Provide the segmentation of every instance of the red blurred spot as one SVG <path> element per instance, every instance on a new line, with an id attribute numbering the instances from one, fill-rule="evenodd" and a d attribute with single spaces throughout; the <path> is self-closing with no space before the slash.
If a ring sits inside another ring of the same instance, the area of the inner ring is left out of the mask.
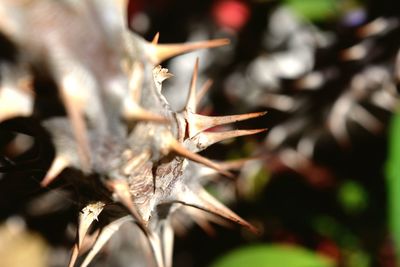
<path id="1" fill-rule="evenodd" d="M 341 254 L 339 249 L 337 245 L 330 240 L 322 240 L 318 245 L 316 251 L 317 249 L 317 252 L 328 257 L 332 259 L 336 262 L 339 262 L 341 257 Z"/>
<path id="2" fill-rule="evenodd" d="M 239 31 L 244 25 L 248 21 L 250 14 L 249 8 L 246 3 L 238 0 L 220 0 L 215 3 L 212 10 L 212 14 L 214 19 L 218 25 L 222 27 L 229 28 L 235 31 Z"/>

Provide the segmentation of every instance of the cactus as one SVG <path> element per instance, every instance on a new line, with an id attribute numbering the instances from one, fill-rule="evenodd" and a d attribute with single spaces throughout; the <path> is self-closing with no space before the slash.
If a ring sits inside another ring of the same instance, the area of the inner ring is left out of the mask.
<path id="1" fill-rule="evenodd" d="M 173 111 L 162 94 L 162 82 L 173 75 L 158 64 L 173 56 L 199 49 L 225 45 L 230 41 L 222 39 L 186 44 L 158 44 L 158 33 L 150 43 L 129 30 L 126 23 L 126 1 L 118 0 L 53 1 L 49 0 L 3 0 L 0 4 L 0 28 L 3 41 L 10 49 L 11 53 L 1 58 L 0 122 L 6 123 L 17 117 L 26 117 L 37 120 L 49 134 L 55 151 L 54 159 L 40 182 L 42 187 L 50 187 L 62 175 L 68 183 L 72 183 L 79 194 L 79 204 L 83 207 L 79 215 L 76 241 L 72 250 L 69 266 L 75 266 L 80 252 L 90 249 L 81 266 L 87 266 L 116 231 L 125 223 L 132 222 L 141 230 L 152 253 L 156 266 L 171 266 L 173 239 L 171 220 L 175 211 L 185 212 L 185 207 L 189 206 L 208 213 L 187 212 L 205 221 L 210 214 L 230 220 L 256 232 L 254 227 L 218 201 L 203 188 L 200 174 L 205 170 L 231 177 L 228 165 L 215 162 L 196 153 L 213 144 L 228 138 L 259 133 L 265 129 L 224 131 L 208 131 L 212 127 L 263 116 L 265 112 L 225 116 L 207 116 L 195 113 L 204 90 L 196 91 L 198 59 L 195 64 L 185 108 L 180 112 Z M 17 162 L 14 166 L 3 164 L 2 171 L 21 168 L 23 162 Z M 88 230 L 99 217 L 100 222 L 92 230 Z"/>

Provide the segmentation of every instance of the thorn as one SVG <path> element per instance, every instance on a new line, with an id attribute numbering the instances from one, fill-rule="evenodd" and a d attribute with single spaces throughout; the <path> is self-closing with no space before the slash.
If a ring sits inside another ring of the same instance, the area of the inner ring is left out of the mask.
<path id="1" fill-rule="evenodd" d="M 68 267 L 73 267 L 75 264 L 80 251 L 82 247 L 83 240 L 90 226 L 95 219 L 96 221 L 99 214 L 100 214 L 103 209 L 105 205 L 104 203 L 100 202 L 95 202 L 97 203 L 92 203 L 83 208 L 82 211 L 79 216 L 78 230 L 77 235 L 77 240 L 73 247 Z"/>
<path id="2" fill-rule="evenodd" d="M 236 130 L 220 132 L 202 132 L 197 135 L 193 137 L 194 141 L 195 142 L 197 147 L 202 150 L 218 142 L 226 140 L 232 138 L 238 137 L 240 136 L 251 135 L 266 131 L 268 129 L 255 129 L 251 130 Z"/>
<path id="3" fill-rule="evenodd" d="M 370 132 L 374 134 L 377 134 L 382 131 L 383 127 L 384 127 L 381 121 L 379 120 L 366 109 L 362 106 L 358 104 L 357 104 L 351 109 L 353 109 L 350 113 L 350 118 L 351 118 L 358 124 Z"/>
<path id="4" fill-rule="evenodd" d="M 262 158 L 258 157 L 251 157 L 249 158 L 244 158 L 222 162 L 219 163 L 221 167 L 225 169 L 226 170 L 239 170 L 248 162 L 254 160 L 259 160 Z"/>
<path id="5" fill-rule="evenodd" d="M 148 231 L 146 225 L 148 224 L 143 219 L 141 215 L 138 211 L 136 205 L 132 202 L 129 186 L 126 180 L 121 179 L 108 181 L 107 180 L 106 185 L 110 190 L 112 192 L 116 195 L 117 199 L 124 207 L 128 209 L 128 210 L 132 216 L 136 221 L 138 225 L 145 233 Z"/>
<path id="6" fill-rule="evenodd" d="M 159 32 L 157 32 L 154 37 L 151 43 L 154 45 L 157 45 L 159 40 Z"/>
<path id="7" fill-rule="evenodd" d="M 175 56 L 193 51 L 198 49 L 211 48 L 226 45 L 230 43 L 229 39 L 217 39 L 213 40 L 203 41 L 190 43 L 180 44 L 159 44 L 155 45 L 150 43 L 152 51 L 150 55 L 152 58 L 154 64 L 158 64 L 166 60 Z"/>
<path id="8" fill-rule="evenodd" d="M 98 220 L 98 216 L 102 211 L 105 205 L 103 202 L 99 201 L 99 202 L 92 203 L 83 208 L 79 216 L 79 220 L 78 239 L 78 248 L 81 248 L 83 240 L 90 226 L 93 222 L 93 221 Z"/>
<path id="9" fill-rule="evenodd" d="M 49 169 L 40 184 L 42 187 L 46 187 L 57 178 L 60 173 L 67 167 L 69 166 L 69 161 L 66 157 L 58 155 L 53 161 Z"/>
<path id="10" fill-rule="evenodd" d="M 195 113 L 196 111 L 196 85 L 198 74 L 199 57 L 198 59 L 197 57 L 196 59 L 192 76 L 189 92 L 185 107 L 185 110 L 190 112 Z"/>
<path id="11" fill-rule="evenodd" d="M 208 79 L 198 92 L 196 96 L 196 106 L 199 105 L 200 101 L 203 99 L 204 95 L 208 92 L 211 87 L 213 83 L 213 80 L 209 79 Z"/>
<path id="12" fill-rule="evenodd" d="M 360 43 L 345 49 L 341 51 L 340 55 L 343 60 L 349 61 L 360 60 L 367 56 L 368 53 L 366 45 L 364 43 Z"/>
<path id="13" fill-rule="evenodd" d="M 125 222 L 132 221 L 132 217 L 130 216 L 126 216 L 112 222 L 106 226 L 102 229 L 94 244 L 92 248 L 89 252 L 82 264 L 81 267 L 87 267 L 93 259 L 98 253 L 109 239 L 111 238 L 113 234 L 119 230 L 119 229 Z"/>
<path id="14" fill-rule="evenodd" d="M 260 232 L 256 228 L 229 209 L 221 203 L 206 191 L 202 187 L 196 192 L 194 192 L 189 189 L 182 191 L 178 197 L 178 201 L 185 205 L 194 207 L 225 218 L 247 228 L 253 233 L 257 234 Z"/>
<path id="15" fill-rule="evenodd" d="M 171 138 L 170 144 L 170 149 L 172 150 L 179 155 L 184 157 L 188 159 L 199 163 L 216 170 L 222 174 L 228 177 L 233 177 L 233 174 L 223 169 L 216 163 L 200 155 L 190 151 L 183 146 L 177 141 L 175 139 Z"/>
<path id="16" fill-rule="evenodd" d="M 157 267 L 166 267 L 164 263 L 163 250 L 162 244 L 160 238 L 156 234 L 150 233 L 146 235 L 146 236 L 150 244 L 151 250 L 154 256 L 156 263 Z"/>
<path id="17" fill-rule="evenodd" d="M 189 138 L 191 138 L 197 134 L 207 129 L 222 125 L 245 120 L 262 116 L 268 112 L 256 112 L 252 113 L 238 115 L 220 116 L 206 116 L 198 114 L 191 113 L 187 113 L 188 128 L 189 134 Z"/>
<path id="18" fill-rule="evenodd" d="M 74 135 L 77 142 L 77 150 L 84 170 L 88 171 L 90 167 L 90 149 L 87 135 L 87 131 L 84 119 L 83 112 L 81 105 L 77 106 L 75 103 L 76 96 L 72 95 L 68 90 L 71 85 L 71 76 L 64 79 L 62 87 L 60 91 L 62 100 L 65 106 L 67 113 L 72 125 Z"/>
<path id="19" fill-rule="evenodd" d="M 174 231 L 172 226 L 170 222 L 166 220 L 163 221 L 161 228 L 161 243 L 164 253 L 164 259 L 165 267 L 172 267 L 173 253 L 174 235 Z"/>
<path id="20" fill-rule="evenodd" d="M 167 123 L 168 119 L 160 115 L 153 113 L 142 108 L 133 101 L 131 99 L 127 99 L 124 103 L 123 113 L 123 117 L 128 121 L 148 121 L 162 123 Z"/>
<path id="21" fill-rule="evenodd" d="M 71 255 L 68 265 L 68 267 L 74 267 L 77 259 L 79 255 L 79 250 L 78 245 L 79 244 L 75 243 L 72 249 Z"/>
<path id="22" fill-rule="evenodd" d="M 390 25 L 387 19 L 380 17 L 359 28 L 357 31 L 357 35 L 362 38 L 366 38 L 370 36 L 384 32 Z"/>

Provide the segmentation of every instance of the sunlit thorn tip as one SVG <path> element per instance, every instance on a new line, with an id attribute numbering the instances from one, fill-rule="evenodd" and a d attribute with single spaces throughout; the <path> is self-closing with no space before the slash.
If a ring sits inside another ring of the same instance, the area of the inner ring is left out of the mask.
<path id="1" fill-rule="evenodd" d="M 158 64 L 166 60 L 175 56 L 193 51 L 199 49 L 209 48 L 222 46 L 226 45 L 230 43 L 229 39 L 217 39 L 213 40 L 203 41 L 190 43 L 180 44 L 159 44 L 155 45 L 151 43 L 153 52 L 150 55 L 152 58 L 154 64 Z"/>
<path id="2" fill-rule="evenodd" d="M 159 40 L 159 32 L 157 32 L 152 40 L 152 42 L 150 42 L 154 45 L 157 45 Z"/>
<path id="3" fill-rule="evenodd" d="M 76 244 L 74 246 L 72 250 L 70 261 L 68 266 L 70 267 L 74 266 L 80 251 L 82 247 L 83 240 L 90 226 L 97 218 L 103 209 L 105 204 L 101 202 L 95 202 L 97 203 L 92 203 L 86 206 L 82 211 L 79 216 L 78 228 Z"/>
<path id="4" fill-rule="evenodd" d="M 189 133 L 188 133 L 190 138 L 203 131 L 207 129 L 222 125 L 245 120 L 262 116 L 268 112 L 256 112 L 252 113 L 238 115 L 220 116 L 206 116 L 198 114 L 190 113 L 187 114 L 188 127 Z"/>

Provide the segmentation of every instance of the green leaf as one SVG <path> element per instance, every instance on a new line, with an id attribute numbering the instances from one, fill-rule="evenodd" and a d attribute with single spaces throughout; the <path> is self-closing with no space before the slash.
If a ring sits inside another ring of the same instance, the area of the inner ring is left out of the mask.
<path id="1" fill-rule="evenodd" d="M 211 267 L 275 267 L 279 266 L 290 267 L 330 267 L 334 266 L 333 262 L 326 258 L 311 251 L 299 247 L 279 245 L 251 245 L 253 246 L 248 246 L 237 249 L 228 253 L 211 265 Z"/>
<path id="2" fill-rule="evenodd" d="M 389 140 L 388 159 L 386 167 L 387 186 L 390 223 L 390 226 L 392 233 L 396 249 L 396 254 L 398 261 L 400 258 L 400 114 L 397 114 L 393 117 L 389 131 Z"/>

